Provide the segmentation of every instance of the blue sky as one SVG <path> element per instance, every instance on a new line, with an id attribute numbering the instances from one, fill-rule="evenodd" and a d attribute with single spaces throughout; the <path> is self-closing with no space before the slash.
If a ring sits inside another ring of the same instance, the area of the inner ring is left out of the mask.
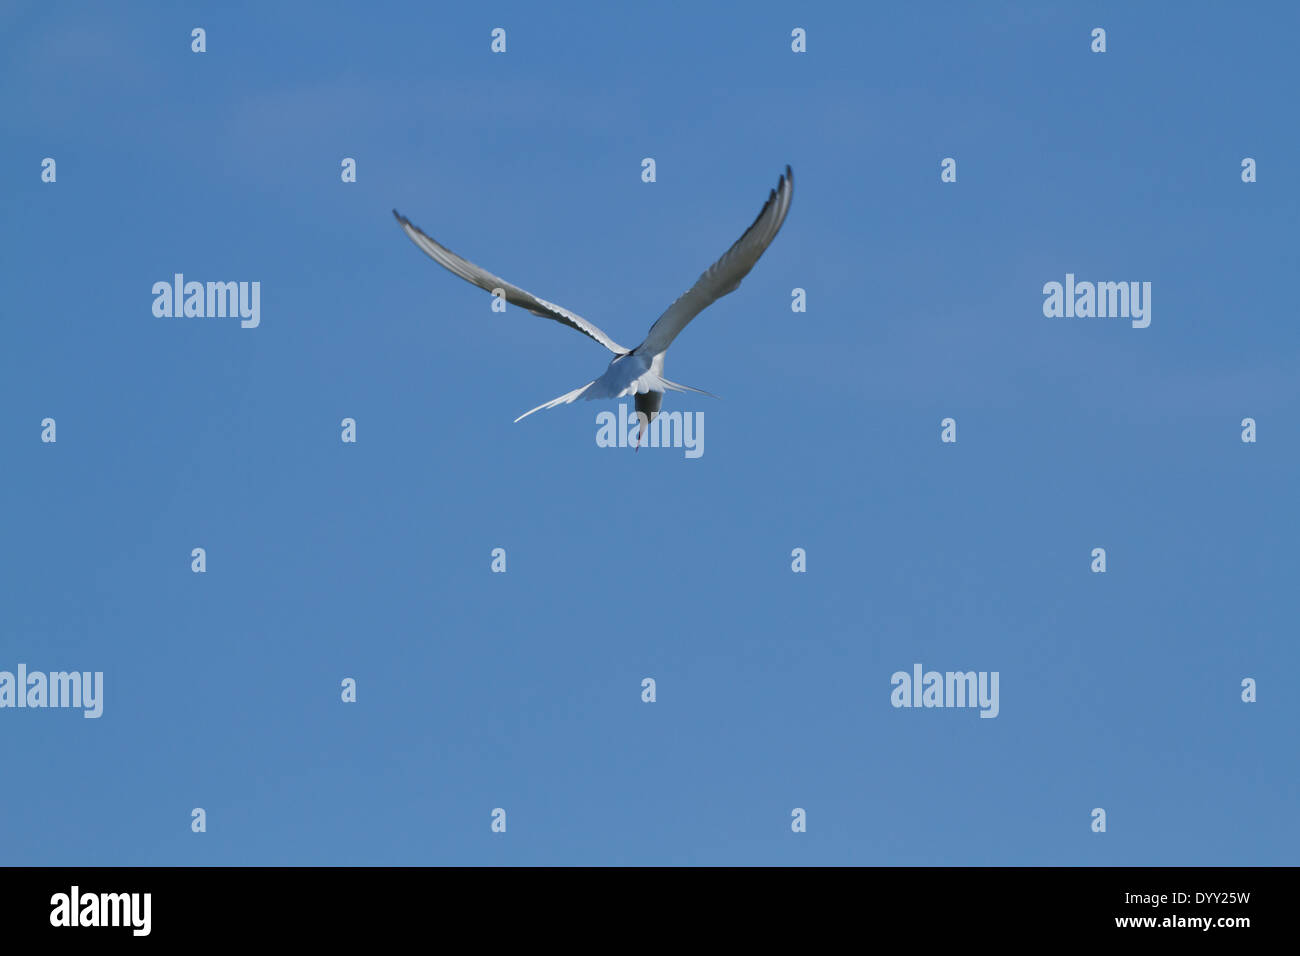
<path id="1" fill-rule="evenodd" d="M 752 5 L 546 6 L 163 4 L 107 8 L 19 2 L 0 11 L 0 208 L 4 223 L 0 669 L 103 671 L 105 713 L 0 708 L 2 862 L 17 864 L 1291 864 L 1297 861 L 1297 419 L 1295 6 L 1132 5 Z M 393 224 L 394 207 L 454 250 L 632 343 L 751 222 L 787 162 L 798 182 L 785 228 L 741 287 L 695 320 L 668 354 L 667 375 L 724 397 L 668 396 L 664 408 L 705 413 L 705 454 L 597 447 L 596 402 L 514 417 L 600 374 L 608 357 L 593 341 L 518 309 L 493 314 L 488 296 L 427 260 Z M 260 281 L 261 323 L 153 316 L 151 286 L 179 272 L 199 281 Z M 999 672 L 1000 710 L 892 708 L 890 675 L 920 662 L 926 669 Z M 1152 283 L 1152 321 L 1044 318 L 1042 286 L 1065 278 Z M 807 29 L 808 53 L 790 52 L 792 28 Z M 340 182 L 342 157 L 357 159 L 357 183 Z M 957 183 L 940 183 L 942 158 L 957 159 Z M 489 52 L 492 28 L 507 30 L 507 53 Z M 1241 182 L 1242 157 L 1258 161 L 1258 183 Z M 190 52 L 192 28 L 207 29 L 207 53 Z M 1089 52 L 1095 26 L 1107 29 L 1107 53 Z M 957 420 L 957 443 L 939 442 L 943 418 Z M 489 571 L 494 547 L 507 549 L 507 573 Z M 1107 573 L 1089 571 L 1094 547 L 1107 549 Z M 357 420 L 357 443 L 340 441 L 342 418 Z M 340 701 L 342 678 L 357 680 L 357 703 Z M 1257 420 L 1258 442 L 1241 442 L 1242 418 Z M 807 810 L 807 833 L 791 832 L 791 809 Z M 207 572 L 191 573 L 192 548 L 206 548 Z M 190 832 L 192 808 L 205 808 L 207 833 Z M 1107 833 L 1091 832 L 1092 808 L 1107 810 Z M 807 549 L 807 573 L 791 572 L 793 548 Z M 57 160 L 57 182 L 41 182 L 42 158 Z"/>

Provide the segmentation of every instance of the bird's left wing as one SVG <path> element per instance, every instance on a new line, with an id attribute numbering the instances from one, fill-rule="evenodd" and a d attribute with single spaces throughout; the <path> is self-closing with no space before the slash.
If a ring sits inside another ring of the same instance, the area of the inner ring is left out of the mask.
<path id="1" fill-rule="evenodd" d="M 453 273 L 489 292 L 500 289 L 506 301 L 523 308 L 537 315 L 552 319 L 577 330 L 590 337 L 618 356 L 630 351 L 615 342 L 594 324 L 564 308 L 540 298 L 492 274 L 454 253 L 428 236 L 394 209 L 393 214 L 408 237 L 426 254 Z"/>
<path id="2" fill-rule="evenodd" d="M 792 200 L 793 182 L 792 169 L 788 166 L 754 222 L 723 256 L 701 275 L 692 288 L 677 299 L 652 326 L 645 340 L 638 348 L 638 352 L 656 354 L 666 350 L 673 340 L 692 319 L 717 299 L 735 290 L 776 236 L 787 215 Z"/>

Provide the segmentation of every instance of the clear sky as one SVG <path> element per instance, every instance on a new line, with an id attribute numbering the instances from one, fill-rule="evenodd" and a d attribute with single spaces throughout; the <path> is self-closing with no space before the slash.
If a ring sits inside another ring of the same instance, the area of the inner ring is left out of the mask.
<path id="1" fill-rule="evenodd" d="M 64 709 L 0 709 L 0 863 L 29 864 L 1295 864 L 1300 843 L 1296 737 L 1298 392 L 1295 4 L 1105 4 L 681 5 L 229 4 L 18 4 L 0 10 L 0 208 L 5 230 L 0 364 L 0 671 L 103 671 L 103 716 Z M 602 373 L 609 354 L 576 332 L 492 300 L 422 255 L 393 223 L 392 207 L 459 253 L 632 343 L 752 221 L 787 162 L 797 182 L 785 228 L 741 287 L 690 324 L 668 354 L 667 375 L 723 396 L 668 395 L 664 409 L 704 413 L 704 454 L 597 447 L 597 402 L 515 416 Z M 893 708 L 891 675 L 915 666 L 999 674 L 997 718 L 970 708 Z M 186 280 L 260 282 L 260 320 L 155 317 L 152 286 Z M 1149 328 L 1122 318 L 1047 318 L 1043 285 L 1081 281 L 1151 282 Z M 1106 29 L 1107 52 L 1090 52 L 1092 28 Z"/>

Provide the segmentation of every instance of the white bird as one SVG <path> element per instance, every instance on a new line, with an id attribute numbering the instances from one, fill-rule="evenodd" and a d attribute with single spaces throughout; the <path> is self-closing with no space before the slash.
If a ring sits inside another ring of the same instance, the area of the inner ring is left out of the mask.
<path id="1" fill-rule="evenodd" d="M 593 323 L 564 308 L 540 298 L 492 274 L 445 248 L 393 209 L 394 216 L 409 238 L 426 254 L 456 275 L 537 315 L 558 321 L 587 335 L 615 354 L 604 373 L 594 380 L 524 413 L 516 422 L 540 410 L 583 400 L 618 398 L 634 394 L 642 436 L 649 421 L 659 413 L 665 390 L 712 394 L 664 378 L 664 356 L 670 344 L 694 317 L 721 297 L 735 290 L 776 236 L 785 219 L 791 203 L 793 187 L 792 171 L 788 165 L 753 224 L 708 270 L 653 323 L 643 343 L 630 350 L 618 344 Z"/>

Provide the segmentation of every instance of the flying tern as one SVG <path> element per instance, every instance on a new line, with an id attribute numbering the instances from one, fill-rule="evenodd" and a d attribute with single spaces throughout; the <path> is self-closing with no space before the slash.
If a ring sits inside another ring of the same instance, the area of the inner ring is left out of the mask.
<path id="1" fill-rule="evenodd" d="M 688 391 L 708 395 L 712 394 L 664 378 L 664 359 L 667 349 L 688 323 L 714 301 L 735 290 L 776 236 L 790 208 L 793 189 L 792 171 L 788 165 L 753 224 L 710 268 L 654 322 L 643 342 L 631 349 L 620 345 L 594 324 L 567 309 L 536 296 L 480 268 L 432 239 L 394 209 L 393 214 L 408 237 L 433 260 L 467 281 L 537 315 L 560 322 L 594 339 L 615 355 L 602 376 L 524 413 L 515 422 L 541 410 L 583 400 L 618 398 L 633 394 L 643 436 L 647 424 L 659 413 L 665 391 Z"/>

